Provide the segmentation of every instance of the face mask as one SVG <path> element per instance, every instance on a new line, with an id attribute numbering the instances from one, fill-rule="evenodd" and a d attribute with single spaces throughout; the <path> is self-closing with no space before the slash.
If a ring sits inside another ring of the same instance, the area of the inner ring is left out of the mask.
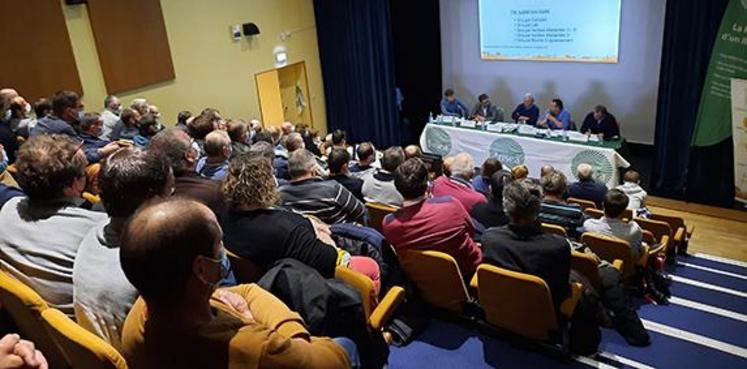
<path id="1" fill-rule="evenodd" d="M 85 112 L 83 110 L 79 110 L 77 114 L 77 118 L 79 122 L 82 121 L 85 115 Z"/>
<path id="2" fill-rule="evenodd" d="M 10 110 L 11 109 L 9 109 L 5 111 L 3 118 L 3 120 L 9 120 L 11 118 L 12 114 Z"/>
<path id="3" fill-rule="evenodd" d="M 26 114 L 30 114 L 32 109 L 31 105 L 27 102 L 25 105 L 24 109 L 25 113 Z"/>
<path id="4" fill-rule="evenodd" d="M 211 281 L 205 280 L 202 276 L 198 274 L 197 276 L 200 280 L 208 285 L 212 286 L 216 286 L 230 274 L 230 263 L 228 260 L 224 250 L 221 250 L 221 256 L 219 259 L 215 259 L 200 255 L 200 257 L 208 261 L 212 264 L 217 265 L 220 269 L 219 277 L 216 281 Z"/>

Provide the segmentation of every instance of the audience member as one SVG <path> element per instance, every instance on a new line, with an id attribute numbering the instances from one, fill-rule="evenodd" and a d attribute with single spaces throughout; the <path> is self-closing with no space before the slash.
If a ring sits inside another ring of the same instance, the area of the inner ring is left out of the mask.
<path id="1" fill-rule="evenodd" d="M 358 145 L 356 149 L 357 162 L 351 165 L 349 169 L 352 175 L 357 178 L 364 179 L 365 177 L 374 173 L 375 167 L 371 165 L 376 161 L 376 150 L 374 146 L 371 142 L 363 142 Z"/>
<path id="2" fill-rule="evenodd" d="M 604 197 L 607 191 L 607 188 L 605 184 L 601 182 L 597 182 L 594 178 L 594 172 L 592 166 L 586 163 L 580 163 L 577 168 L 577 175 L 578 181 L 569 186 L 567 196 L 591 201 L 594 202 L 597 208 L 601 208 Z"/>
<path id="3" fill-rule="evenodd" d="M 404 148 L 405 157 L 405 161 L 406 160 L 413 158 L 422 158 L 423 154 L 422 150 L 421 149 L 418 145 L 409 145 Z"/>
<path id="4" fill-rule="evenodd" d="M 351 192 L 358 200 L 365 201 L 362 192 L 363 180 L 349 176 L 348 166 L 350 161 L 350 155 L 347 150 L 339 149 L 333 149 L 328 157 L 329 175 L 326 179 L 336 181 Z"/>
<path id="5" fill-rule="evenodd" d="M 120 120 L 115 125 L 110 134 L 110 138 L 115 141 L 118 140 L 128 140 L 134 142 L 134 138 L 140 133 L 138 127 L 140 121 L 142 117 L 138 111 L 130 108 L 125 108 L 120 115 Z"/>
<path id="6" fill-rule="evenodd" d="M 13 198 L 18 197 L 22 197 L 26 195 L 19 189 L 15 187 L 9 186 L 3 183 L 0 183 L 0 208 L 2 208 L 7 202 Z"/>
<path id="7" fill-rule="evenodd" d="M 215 130 L 208 134 L 205 138 L 204 148 L 206 155 L 198 160 L 195 169 L 198 174 L 205 178 L 218 181 L 223 180 L 227 175 L 229 160 L 232 154 L 231 139 L 225 131 Z"/>
<path id="8" fill-rule="evenodd" d="M 502 226 L 508 223 L 509 219 L 504 212 L 502 195 L 505 184 L 511 181 L 512 179 L 509 173 L 505 171 L 497 171 L 490 176 L 488 202 L 475 204 L 470 213 L 471 217 L 485 229 Z"/>
<path id="9" fill-rule="evenodd" d="M 477 121 L 482 122 L 504 122 L 504 110 L 500 107 L 493 105 L 488 95 L 483 93 L 478 97 L 478 101 L 472 110 L 471 114 L 471 118 Z"/>
<path id="10" fill-rule="evenodd" d="M 623 179 L 623 184 L 617 187 L 617 188 L 625 193 L 629 199 L 628 208 L 637 211 L 641 209 L 645 209 L 646 205 L 647 192 L 640 186 L 640 177 L 639 173 L 633 170 L 629 170 L 625 172 Z"/>
<path id="11" fill-rule="evenodd" d="M 300 123 L 296 125 L 295 130 L 296 132 L 300 133 L 303 139 L 305 148 L 311 152 L 317 157 L 321 157 L 322 155 L 317 143 L 314 140 L 314 136 L 313 132 L 307 124 Z"/>
<path id="12" fill-rule="evenodd" d="M 273 162 L 274 158 L 274 150 L 271 144 L 265 141 L 259 141 L 251 145 L 248 155 L 254 157 L 262 157 L 266 159 L 271 163 Z"/>
<path id="13" fill-rule="evenodd" d="M 120 100 L 115 95 L 108 95 L 104 100 L 104 109 L 101 116 L 103 123 L 100 138 L 104 140 L 111 140 L 111 133 L 117 123 L 120 119 L 122 108 Z"/>
<path id="14" fill-rule="evenodd" d="M 78 142 L 64 135 L 44 135 L 31 137 L 20 149 L 18 154 L 16 179 L 28 197 L 16 197 L 8 201 L 0 211 L 0 267 L 41 295 L 49 304 L 73 317 L 73 267 L 81 240 L 97 224 L 107 219 L 104 214 L 81 209 L 74 204 L 86 186 L 85 170 L 87 162 Z"/>
<path id="15" fill-rule="evenodd" d="M 9 119 L 5 119 L 8 114 L 10 101 L 0 95 L 0 146 L 2 146 L 5 152 L 3 156 L 3 161 L 7 160 L 6 166 L 15 162 L 16 156 L 16 152 L 19 146 L 16 134 L 11 129 L 9 123 Z"/>
<path id="16" fill-rule="evenodd" d="M 97 113 L 86 113 L 82 118 L 78 126 L 79 134 L 78 136 L 82 141 L 84 152 L 89 164 L 93 163 L 97 163 L 104 158 L 119 150 L 120 146 L 117 142 L 113 142 L 100 138 L 103 124 L 101 116 Z"/>
<path id="17" fill-rule="evenodd" d="M 440 104 L 441 114 L 444 116 L 467 117 L 469 113 L 468 107 L 457 98 L 453 89 L 449 88 L 444 91 L 444 99 L 442 99 Z"/>
<path id="18" fill-rule="evenodd" d="M 584 228 L 586 232 L 592 232 L 619 238 L 628 242 L 631 249 L 632 260 L 638 260 L 641 254 L 642 236 L 642 229 L 635 221 L 623 222 L 621 217 L 628 204 L 629 200 L 625 193 L 617 189 L 610 189 L 604 197 L 604 216 L 600 219 L 589 219 L 584 222 Z"/>
<path id="19" fill-rule="evenodd" d="M 295 128 L 292 122 L 286 121 L 282 123 L 281 128 L 281 132 L 282 136 L 287 136 L 294 131 Z"/>
<path id="20" fill-rule="evenodd" d="M 143 116 L 149 113 L 149 108 L 150 106 L 148 102 L 145 98 L 136 98 L 131 101 L 130 108 L 138 112 L 140 116 Z"/>
<path id="21" fill-rule="evenodd" d="M 22 122 L 27 121 L 31 112 L 31 105 L 21 96 L 17 96 L 10 101 L 10 113 L 9 126 L 13 132 L 17 134 L 18 129 Z"/>
<path id="22" fill-rule="evenodd" d="M 540 182 L 544 195 L 538 219 L 543 223 L 554 224 L 564 227 L 570 237 L 576 238 L 583 233 L 583 224 L 586 217 L 581 207 L 575 204 L 569 204 L 565 202 L 564 197 L 567 187 L 567 181 L 565 176 L 562 172 L 554 171 L 541 178 Z"/>
<path id="23" fill-rule="evenodd" d="M 405 154 L 401 147 L 396 146 L 385 150 L 381 161 L 382 167 L 376 171 L 373 175 L 365 177 L 362 188 L 362 193 L 366 202 L 385 204 L 398 207 L 402 206 L 404 200 L 401 194 L 397 190 L 394 184 L 394 172 L 399 165 L 405 161 Z"/>
<path id="24" fill-rule="evenodd" d="M 161 130 L 160 125 L 155 115 L 148 113 L 141 118 L 137 127 L 137 134 L 133 138 L 134 143 L 138 147 L 144 148 L 148 146 L 152 138 Z"/>
<path id="25" fill-rule="evenodd" d="M 180 111 L 177 116 L 177 121 L 175 127 L 183 130 L 188 133 L 188 122 L 190 122 L 193 117 L 192 113 L 188 110 L 183 110 L 185 111 Z"/>
<path id="26" fill-rule="evenodd" d="M 539 108 L 535 104 L 534 96 L 530 93 L 526 93 L 523 98 L 523 102 L 516 106 L 516 107 L 512 113 L 512 119 L 517 123 L 527 124 L 533 126 L 535 126 L 537 123 L 539 115 Z"/>
<path id="27" fill-rule="evenodd" d="M 132 368 L 225 368 L 244 367 L 267 368 L 285 367 L 302 368 L 348 368 L 350 361 L 343 347 L 328 339 L 310 337 L 299 315 L 291 311 L 278 299 L 255 285 L 242 285 L 226 290 L 216 290 L 216 285 L 228 273 L 221 261 L 224 251 L 222 245 L 222 232 L 214 214 L 202 205 L 188 200 L 176 200 L 149 206 L 137 212 L 124 230 L 120 250 L 122 268 L 129 281 L 136 287 L 142 298 L 136 301 L 124 324 L 122 352 Z"/>
<path id="28" fill-rule="evenodd" d="M 434 196 L 451 196 L 460 202 L 469 213 L 476 204 L 486 202 L 485 196 L 473 188 L 471 182 L 474 172 L 475 163 L 471 155 L 464 153 L 460 153 L 455 156 L 450 166 L 450 177 L 439 177 L 433 184 L 432 192 Z"/>
<path id="29" fill-rule="evenodd" d="M 73 268 L 74 298 L 74 306 L 77 323 L 101 337 L 117 348 L 121 348 L 121 329 L 127 315 L 138 294 L 134 287 L 127 280 L 120 266 L 119 253 L 120 239 L 124 226 L 140 205 L 155 197 L 169 197 L 173 191 L 174 180 L 171 168 L 166 160 L 159 155 L 134 148 L 122 149 L 104 160 L 99 177 L 102 203 L 110 218 L 98 224 L 88 232 L 80 244 Z"/>
<path id="30" fill-rule="evenodd" d="M 204 140 L 207 135 L 218 127 L 213 115 L 207 114 L 200 114 L 190 121 L 187 126 L 189 135 L 194 139 L 194 143 L 197 145 L 199 152 L 199 156 L 204 156 Z"/>
<path id="31" fill-rule="evenodd" d="M 469 215 L 460 202 L 450 197 L 440 197 L 428 198 L 428 169 L 421 159 L 409 159 L 395 170 L 395 186 L 405 200 L 401 209 L 385 218 L 382 225 L 382 234 L 397 250 L 435 250 L 451 255 L 456 260 L 465 279 L 471 278 L 482 259 L 482 252 L 473 239 L 475 230 Z"/>
<path id="32" fill-rule="evenodd" d="M 51 114 L 53 109 L 52 108 L 52 101 L 47 98 L 41 98 L 33 104 L 34 112 L 35 117 L 27 120 L 21 121 L 16 132 L 16 135 L 21 137 L 28 138 L 30 134 L 31 129 L 36 126 L 39 120 Z"/>
<path id="33" fill-rule="evenodd" d="M 540 179 L 551 173 L 555 171 L 555 168 L 551 165 L 544 165 L 541 167 L 540 174 Z"/>
<path id="34" fill-rule="evenodd" d="M 231 140 L 232 154 L 232 158 L 248 153 L 250 148 L 250 135 L 249 124 L 242 120 L 230 120 L 227 124 L 227 132 Z"/>
<path id="35" fill-rule="evenodd" d="M 509 224 L 505 226 L 486 230 L 482 237 L 482 246 L 484 251 L 483 262 L 499 267 L 523 273 L 531 274 L 542 278 L 548 285 L 556 310 L 568 295 L 571 264 L 571 251 L 568 241 L 559 236 L 544 232 L 536 219 L 541 206 L 541 189 L 531 181 L 525 179 L 506 183 L 503 195 L 503 208 L 510 220 Z"/>
<path id="36" fill-rule="evenodd" d="M 521 164 L 514 166 L 511 170 L 512 178 L 515 180 L 520 180 L 528 178 L 529 172 L 528 167 L 525 165 Z"/>
<path id="37" fill-rule="evenodd" d="M 219 182 L 204 178 L 195 172 L 198 152 L 191 144 L 191 140 L 187 133 L 177 128 L 172 127 L 158 133 L 151 141 L 148 150 L 165 157 L 172 168 L 175 179 L 175 195 L 191 198 L 201 202 L 209 207 L 218 216 L 222 215 L 225 204 Z"/>
<path id="38" fill-rule="evenodd" d="M 502 170 L 502 164 L 497 158 L 491 157 L 484 161 L 481 167 L 480 175 L 475 177 L 472 181 L 473 188 L 477 191 L 487 196 L 491 193 L 489 188 L 492 175 L 497 172 Z"/>
<path id="39" fill-rule="evenodd" d="M 336 181 L 326 181 L 316 175 L 318 165 L 315 156 L 305 149 L 294 151 L 288 161 L 291 180 L 290 184 L 280 187 L 280 195 L 283 205 L 301 214 L 314 216 L 328 224 L 347 222 L 363 223 L 366 212 L 365 206 L 349 191 Z"/>
<path id="40" fill-rule="evenodd" d="M 588 113 L 584 120 L 580 130 L 581 133 L 587 133 L 597 135 L 602 134 L 604 140 L 610 140 L 619 138 L 620 134 L 619 124 L 614 116 L 608 112 L 605 106 L 601 105 L 597 105 L 592 112 Z"/>
<path id="41" fill-rule="evenodd" d="M 73 137 L 77 137 L 74 127 L 78 122 L 82 116 L 84 107 L 78 94 L 72 91 L 61 91 L 55 94 L 52 101 L 53 109 L 52 114 L 39 119 L 34 127 L 30 130 L 30 135 L 51 134 L 64 134 Z"/>
<path id="42" fill-rule="evenodd" d="M 564 109 L 564 105 L 561 99 L 553 99 L 550 104 L 550 107 L 542 120 L 537 123 L 538 127 L 547 128 L 553 130 L 569 130 L 572 128 L 571 115 L 569 111 Z"/>

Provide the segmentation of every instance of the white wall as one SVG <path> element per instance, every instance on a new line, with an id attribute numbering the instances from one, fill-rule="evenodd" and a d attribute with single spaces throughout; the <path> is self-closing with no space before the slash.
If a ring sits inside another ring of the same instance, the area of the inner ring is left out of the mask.
<path id="1" fill-rule="evenodd" d="M 579 126 L 587 113 L 597 104 L 602 104 L 621 121 L 623 135 L 631 142 L 653 144 L 665 10 L 665 0 L 623 0 L 622 5 L 619 62 L 615 64 L 599 64 L 511 61 L 484 61 L 480 59 L 479 45 L 478 0 L 440 0 L 443 84 L 444 88 L 452 87 L 468 106 L 474 104 L 479 93 L 488 93 L 493 101 L 510 113 L 525 92 L 533 92 L 541 109 L 546 109 L 550 99 L 557 97 L 562 99 Z M 579 14 L 579 20 L 594 14 Z"/>

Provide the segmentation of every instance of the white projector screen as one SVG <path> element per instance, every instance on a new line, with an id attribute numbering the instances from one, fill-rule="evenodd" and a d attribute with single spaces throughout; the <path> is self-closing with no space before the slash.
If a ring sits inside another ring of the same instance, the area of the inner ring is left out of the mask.
<path id="1" fill-rule="evenodd" d="M 519 60 L 542 61 L 617 63 L 620 32 L 621 0 L 479 0 L 480 57 L 487 60 Z"/>

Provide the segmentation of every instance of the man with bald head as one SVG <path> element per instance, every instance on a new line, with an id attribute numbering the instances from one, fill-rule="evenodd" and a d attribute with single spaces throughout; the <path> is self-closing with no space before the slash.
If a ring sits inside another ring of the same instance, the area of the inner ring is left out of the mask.
<path id="1" fill-rule="evenodd" d="M 555 168 L 551 165 L 544 165 L 541 167 L 540 174 L 540 178 L 541 178 L 549 174 L 554 171 L 555 171 Z"/>
<path id="2" fill-rule="evenodd" d="M 304 327 L 302 318 L 269 293 L 254 284 L 216 290 L 216 286 L 228 272 L 221 262 L 223 256 L 222 231 L 213 213 L 204 205 L 188 200 L 172 200 L 149 206 L 137 212 L 124 230 L 120 253 L 121 265 L 127 278 L 141 295 L 128 315 L 123 328 L 123 353 L 131 367 L 147 369 L 164 368 L 329 368 L 333 369 L 350 367 L 350 361 L 342 347 L 330 339 L 312 337 Z"/>
<path id="3" fill-rule="evenodd" d="M 287 121 L 282 123 L 281 128 L 282 136 L 286 136 L 293 132 L 294 132 L 294 126 L 291 122 Z"/>
<path id="4" fill-rule="evenodd" d="M 449 166 L 450 175 L 440 177 L 433 182 L 432 192 L 433 196 L 451 196 L 460 202 L 468 212 L 472 210 L 473 206 L 479 203 L 486 203 L 486 196 L 475 190 L 471 182 L 475 172 L 475 162 L 471 155 L 464 153 L 455 155 Z"/>
<path id="5" fill-rule="evenodd" d="M 405 160 L 406 160 L 413 158 L 421 158 L 423 155 L 421 148 L 417 145 L 409 145 L 404 148 L 405 155 Z"/>
<path id="6" fill-rule="evenodd" d="M 601 209 L 604 201 L 604 197 L 608 190 L 605 184 L 595 180 L 593 167 L 589 164 L 585 163 L 580 163 L 577 168 L 576 174 L 578 181 L 570 185 L 568 189 L 568 197 L 578 198 L 591 201 L 595 203 L 597 208 Z"/>
<path id="7" fill-rule="evenodd" d="M 532 126 L 536 125 L 539 115 L 539 108 L 535 104 L 534 96 L 530 93 L 526 93 L 523 98 L 522 103 L 518 104 L 512 113 L 511 118 L 517 123 L 527 124 Z"/>
<path id="8" fill-rule="evenodd" d="M 215 130 L 208 134 L 205 138 L 204 148 L 206 156 L 199 159 L 195 169 L 198 174 L 205 178 L 212 180 L 221 181 L 226 177 L 228 168 L 229 160 L 232 154 L 232 150 L 231 139 L 225 131 L 219 130 Z"/>

